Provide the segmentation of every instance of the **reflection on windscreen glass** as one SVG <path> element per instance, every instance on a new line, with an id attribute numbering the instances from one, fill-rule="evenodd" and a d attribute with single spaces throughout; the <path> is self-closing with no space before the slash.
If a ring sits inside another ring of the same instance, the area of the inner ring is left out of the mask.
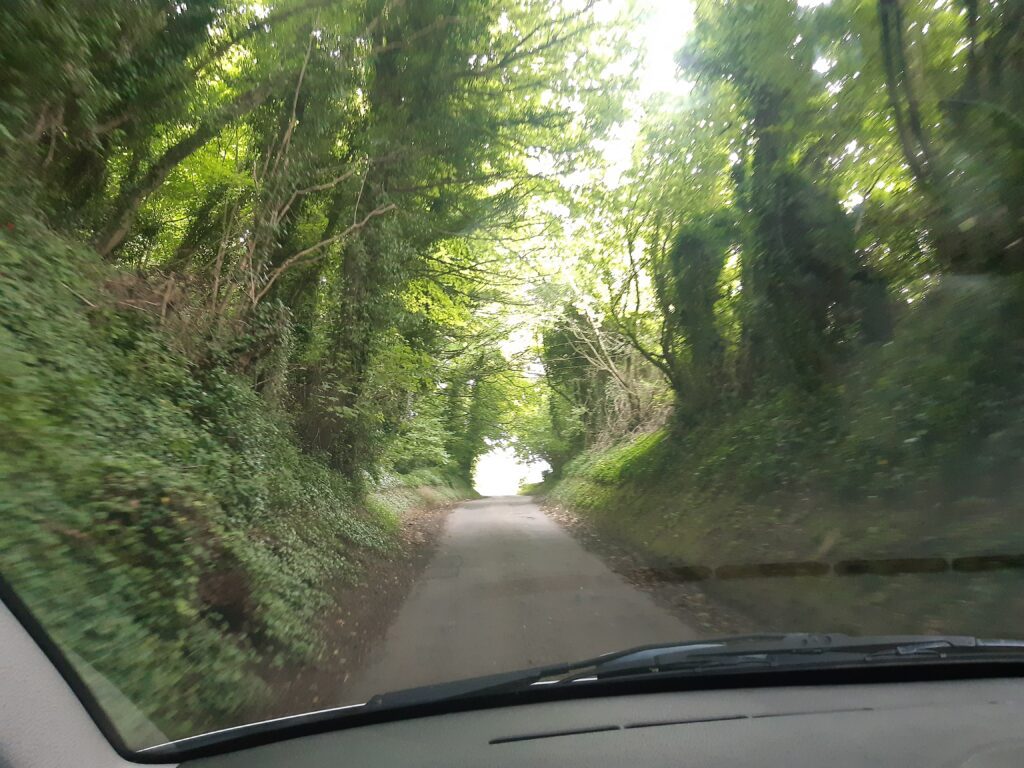
<path id="1" fill-rule="evenodd" d="M 642 645 L 769 631 L 1024 637 L 1024 253 L 1024 3 L 989 0 L 305 0 L 149 2 L 11 0 L 0 13 L 0 572 L 87 680 L 132 747 L 365 700 L 377 693 L 576 659 Z"/>

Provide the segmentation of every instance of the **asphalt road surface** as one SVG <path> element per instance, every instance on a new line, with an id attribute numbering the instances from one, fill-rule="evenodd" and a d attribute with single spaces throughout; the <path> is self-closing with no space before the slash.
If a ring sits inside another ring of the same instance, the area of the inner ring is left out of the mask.
<path id="1" fill-rule="evenodd" d="M 413 588 L 381 645 L 370 657 L 367 667 L 344 687 L 344 703 L 360 702 L 376 693 L 578 659 L 643 644 L 697 639 L 696 631 L 656 605 L 648 596 L 626 582 L 546 515 L 529 497 L 488 497 L 463 504 L 450 514 L 435 556 Z"/>

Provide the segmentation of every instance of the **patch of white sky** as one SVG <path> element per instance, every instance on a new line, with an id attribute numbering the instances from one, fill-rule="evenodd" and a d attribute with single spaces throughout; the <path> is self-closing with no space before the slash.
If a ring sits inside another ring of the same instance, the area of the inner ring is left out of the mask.
<path id="1" fill-rule="evenodd" d="M 694 84 L 680 73 L 675 61 L 675 55 L 693 28 L 694 18 L 692 0 L 605 0 L 595 6 L 594 13 L 600 23 L 615 23 L 619 21 L 634 25 L 629 38 L 632 48 L 621 61 L 611 64 L 618 75 L 632 68 L 633 56 L 637 56 L 636 89 L 625 98 L 625 118 L 611 128 L 607 137 L 595 140 L 594 145 L 601 153 L 607 166 L 603 169 L 581 168 L 562 176 L 563 183 L 570 187 L 583 185 L 599 180 L 609 186 L 616 186 L 632 164 L 633 149 L 639 136 L 645 107 L 656 95 L 685 96 Z M 547 175 L 553 171 L 553 159 L 542 154 L 529 160 L 530 172 Z"/>
<path id="2" fill-rule="evenodd" d="M 632 10 L 636 25 L 634 39 L 640 54 L 635 91 L 626 98 L 626 119 L 613 128 L 608 138 L 596 141 L 608 166 L 604 175 L 604 183 L 614 187 L 632 165 L 633 154 L 646 108 L 656 98 L 680 99 L 692 92 L 695 83 L 676 64 L 676 54 L 685 44 L 694 27 L 694 3 L 690 0 L 610 0 L 599 5 L 597 11 L 603 21 L 611 21 L 627 14 Z M 824 75 L 836 65 L 835 60 L 822 57 L 816 61 L 814 69 Z M 833 0 L 798 0 L 798 6 L 809 8 L 829 4 Z"/>
<path id="3" fill-rule="evenodd" d="M 675 60 L 676 53 L 685 43 L 694 26 L 694 10 L 692 0 L 599 0 L 593 11 L 601 24 L 623 23 L 633 25 L 629 36 L 630 50 L 625 51 L 623 59 L 610 65 L 615 75 L 627 74 L 635 66 L 635 87 L 625 98 L 623 120 L 612 127 L 607 136 L 593 142 L 603 159 L 604 168 L 579 168 L 558 177 L 567 188 L 580 187 L 597 182 L 609 187 L 617 186 L 624 175 L 632 166 L 634 148 L 639 138 L 646 107 L 657 98 L 683 98 L 693 89 L 693 82 L 680 71 Z M 573 218 L 565 204 L 539 198 L 530 204 L 537 212 L 557 219 L 565 240 L 572 242 L 574 233 L 587 227 L 587 223 Z M 501 347 L 507 357 L 518 353 L 532 344 L 532 329 L 523 328 L 512 334 Z M 555 160 L 540 151 L 527 158 L 527 169 L 533 174 L 549 176 L 555 174 Z M 561 273 L 563 279 L 572 280 L 571 255 L 563 250 L 559 264 L 551 263 L 545 266 L 547 270 Z M 530 292 L 527 284 L 524 288 L 524 296 Z"/>
<path id="4" fill-rule="evenodd" d="M 677 52 L 686 44 L 695 26 L 694 0 L 599 0 L 594 9 L 598 22 L 631 24 L 632 30 L 629 39 L 631 49 L 612 67 L 621 73 L 636 64 L 634 89 L 624 98 L 624 118 L 612 127 L 606 137 L 594 140 L 593 146 L 601 152 L 604 168 L 581 167 L 559 176 L 561 183 L 571 189 L 597 183 L 609 188 L 617 187 L 633 165 L 635 152 L 645 117 L 649 109 L 660 109 L 665 104 L 685 100 L 695 86 L 692 77 L 677 65 Z M 573 220 L 566 206 L 550 201 L 534 201 L 540 210 L 548 206 L 547 213 L 561 219 L 565 238 L 571 239 L 574 231 L 590 228 L 586 222 Z M 547 176 L 556 175 L 554 159 L 541 151 L 527 159 L 527 168 L 532 173 Z M 823 78 L 836 67 L 836 60 L 822 55 L 814 62 L 813 69 Z M 833 0 L 796 0 L 799 6 L 808 9 L 830 4 Z M 831 95 L 836 96 L 843 85 L 830 83 L 825 86 Z M 861 202 L 854 193 L 850 201 L 855 205 Z M 734 153 L 731 159 L 736 163 L 738 156 Z M 565 0 L 570 4 L 581 0 Z"/>
<path id="5" fill-rule="evenodd" d="M 495 442 L 489 451 L 478 460 L 474 473 L 474 489 L 483 496 L 501 496 L 517 494 L 524 483 L 536 483 L 543 479 L 543 472 L 549 468 L 546 462 L 540 461 L 525 462 L 517 457 L 512 447 Z"/>
<path id="6" fill-rule="evenodd" d="M 677 52 L 685 43 L 694 26 L 694 8 L 691 0 L 600 0 L 593 11 L 601 24 L 621 23 L 631 25 L 628 41 L 629 45 L 621 60 L 611 64 L 611 73 L 622 75 L 633 71 L 635 87 L 625 96 L 623 119 L 611 128 L 605 137 L 595 140 L 593 145 L 603 159 L 603 168 L 581 167 L 560 176 L 560 182 L 570 189 L 598 183 L 615 188 L 632 166 L 634 149 L 639 138 L 646 109 L 656 99 L 684 98 L 693 89 L 693 82 L 679 70 L 675 58 Z M 538 211 L 559 221 L 562 239 L 571 243 L 576 232 L 590 228 L 587 222 L 572 218 L 568 207 L 550 200 L 536 200 L 532 204 Z M 527 168 L 531 173 L 547 176 L 555 174 L 555 160 L 541 152 L 527 159 Z M 562 278 L 572 282 L 571 249 L 562 248 L 558 262 L 546 265 L 547 270 L 561 273 Z M 529 334 L 521 332 L 502 346 L 506 355 L 520 351 L 530 343 Z"/>
<path id="7" fill-rule="evenodd" d="M 625 99 L 626 119 L 614 127 L 608 138 L 597 142 L 608 166 L 604 178 L 605 183 L 614 186 L 631 167 L 634 147 L 640 135 L 641 125 L 646 107 L 656 97 L 683 97 L 690 93 L 694 84 L 679 68 L 676 62 L 676 54 L 685 43 L 694 26 L 694 6 L 690 0 L 638 0 L 634 3 L 624 0 L 613 0 L 602 6 L 602 10 L 610 19 L 622 16 L 632 9 L 636 20 L 634 40 L 639 52 L 639 64 L 636 74 L 636 90 Z"/>

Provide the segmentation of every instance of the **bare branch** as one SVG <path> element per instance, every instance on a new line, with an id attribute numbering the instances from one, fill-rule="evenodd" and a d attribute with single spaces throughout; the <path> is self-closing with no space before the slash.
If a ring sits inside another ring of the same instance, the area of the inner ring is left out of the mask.
<path id="1" fill-rule="evenodd" d="M 531 48 L 524 48 L 526 44 L 542 30 L 563 28 L 567 24 L 579 18 L 591 10 L 596 5 L 596 0 L 589 0 L 586 4 L 578 10 L 557 19 L 548 19 L 543 21 L 518 40 L 516 44 L 494 63 L 483 68 L 466 73 L 466 77 L 483 77 L 504 69 L 511 64 L 521 59 L 535 56 L 560 44 L 571 40 L 596 26 L 593 22 L 573 30 L 568 34 L 560 36 L 556 34 L 543 42 Z"/>
<path id="2" fill-rule="evenodd" d="M 322 251 L 329 246 L 343 239 L 365 227 L 373 219 L 398 208 L 393 202 L 370 211 L 364 218 L 348 227 L 340 233 L 324 239 L 313 245 L 303 249 L 292 255 L 276 268 L 270 272 L 261 290 L 253 295 L 253 304 L 257 303 L 265 296 L 276 281 L 285 271 L 301 263 L 308 263 L 314 259 L 308 258 Z"/>
<path id="3" fill-rule="evenodd" d="M 401 49 L 421 38 L 441 29 L 463 23 L 463 18 L 455 16 L 448 16 L 446 17 L 440 17 L 430 24 L 409 35 L 403 39 L 377 46 L 370 50 L 371 55 L 375 55 Z"/>
<path id="4" fill-rule="evenodd" d="M 298 198 L 324 191 L 330 190 L 355 175 L 357 168 L 353 167 L 344 173 L 326 182 L 295 190 L 287 202 L 281 208 L 276 216 L 277 221 L 284 219 L 291 207 Z"/>

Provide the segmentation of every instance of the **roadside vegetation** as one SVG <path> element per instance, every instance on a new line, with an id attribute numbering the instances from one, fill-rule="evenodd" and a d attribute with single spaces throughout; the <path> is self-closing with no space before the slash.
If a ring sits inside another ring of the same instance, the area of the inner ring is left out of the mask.
<path id="1" fill-rule="evenodd" d="M 643 90 L 644 42 L 632 4 L 584 0 L 7 1 L 0 11 L 0 570 L 88 674 L 106 677 L 172 738 L 251 719 L 276 675 L 323 660 L 323 638 L 312 629 L 341 584 L 358 581 L 375 557 L 401 558 L 399 522 L 406 509 L 467 498 L 478 458 L 498 442 L 551 466 L 542 490 L 653 561 L 669 565 L 1020 552 L 1024 449 L 1024 4 L 978 0 L 695 0 L 692 29 L 679 27 L 673 90 Z M 738 582 L 708 589 L 779 629 L 976 630 L 1024 636 L 1019 578 L 1011 572 L 945 580 L 787 581 L 785 589 Z"/>
<path id="2" fill-rule="evenodd" d="M 549 310 L 538 350 L 546 375 L 525 408 L 520 450 L 545 457 L 553 469 L 539 490 L 659 564 L 671 566 L 1020 552 L 1019 516 L 1024 498 L 1024 142 L 1020 96 L 1024 60 L 1024 10 L 996 2 L 697 2 L 693 33 L 681 41 L 677 61 L 692 90 L 648 103 L 632 169 L 615 189 L 601 189 L 580 202 L 590 229 L 570 251 L 576 262 L 540 295 Z M 706 585 L 712 595 L 738 603 L 765 627 L 826 630 L 1022 632 L 1019 575 L 957 574 L 938 577 L 768 580 Z"/>
<path id="3" fill-rule="evenodd" d="M 16 234 L 0 246 L 3 262 L 2 398 L 5 435 L 0 457 L 4 480 L 3 573 L 30 602 L 47 628 L 93 670 L 110 679 L 131 701 L 147 704 L 156 723 L 199 728 L 257 709 L 267 694 L 259 670 L 282 664 L 313 663 L 324 650 L 314 628 L 328 600 L 330 580 L 358 580 L 363 554 L 394 555 L 400 514 L 411 507 L 440 504 L 473 495 L 467 477 L 443 462 L 398 472 L 389 464 L 355 477 L 338 472 L 325 457 L 302 450 L 285 397 L 272 398 L 255 390 L 252 379 L 229 364 L 197 365 L 154 313 L 133 305 L 138 296 L 153 296 L 137 276 L 97 263 L 89 249 L 62 240 L 38 223 L 20 217 Z"/>
<path id="4" fill-rule="evenodd" d="M 523 228 L 523 200 L 554 185 L 525 167 L 529 154 L 544 151 L 567 163 L 608 123 L 614 100 L 588 87 L 604 69 L 607 31 L 592 22 L 587 4 L 285 0 L 273 3 L 14 0 L 0 14 L 0 571 L 89 675 L 106 677 L 172 738 L 245 721 L 271 693 L 264 679 L 278 669 L 316 663 L 325 649 L 316 624 L 338 581 L 357 580 L 366 555 L 398 557 L 400 515 L 409 508 L 469 497 L 475 459 L 507 431 L 510 393 L 523 384 L 517 366 L 497 345 L 512 329 L 504 307 L 515 300 L 517 258 L 499 244 Z"/>

